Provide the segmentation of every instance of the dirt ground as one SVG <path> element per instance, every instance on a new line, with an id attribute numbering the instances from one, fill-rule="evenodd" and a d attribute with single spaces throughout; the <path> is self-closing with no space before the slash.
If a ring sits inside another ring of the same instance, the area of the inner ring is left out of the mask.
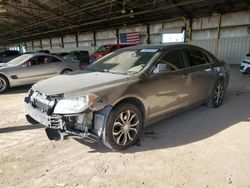
<path id="1" fill-rule="evenodd" d="M 33 126 L 28 124 L 24 117 L 25 113 L 23 100 L 29 87 L 14 88 L 7 93 L 0 95 L 0 188 L 15 187 L 22 187 L 26 188 L 33 187 L 110 187 L 157 187 L 172 188 L 187 187 L 194 188 L 198 187 L 231 188 L 250 188 L 250 75 L 241 75 L 235 67 L 232 71 L 231 82 L 223 106 L 217 109 L 211 109 L 204 106 L 200 106 L 162 121 L 146 129 L 141 137 L 141 146 L 134 146 L 123 152 L 114 152 L 97 144 L 89 144 L 72 139 L 64 141 L 49 141 L 42 126 Z"/>

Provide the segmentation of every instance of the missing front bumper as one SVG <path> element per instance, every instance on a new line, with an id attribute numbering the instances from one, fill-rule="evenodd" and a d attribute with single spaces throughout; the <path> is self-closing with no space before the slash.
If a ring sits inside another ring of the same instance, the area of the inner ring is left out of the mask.
<path id="1" fill-rule="evenodd" d="M 45 130 L 46 134 L 50 141 L 51 140 L 56 140 L 56 141 L 60 140 L 64 140 L 70 138 L 82 139 L 88 142 L 94 143 L 96 142 L 100 144 L 101 144 L 101 141 L 99 137 L 93 134 L 89 133 L 82 133 L 75 130 L 62 130 L 64 131 L 57 129 L 50 128 L 46 127 Z"/>
<path id="2" fill-rule="evenodd" d="M 85 140 L 89 142 L 93 142 L 102 143 L 101 138 L 103 129 L 104 121 L 104 116 L 100 114 L 95 114 L 95 116 L 91 115 L 90 116 L 86 114 L 84 115 L 79 115 L 77 118 L 76 116 L 73 124 L 68 121 L 73 119 L 71 118 L 75 116 L 50 116 L 40 111 L 29 104 L 26 104 L 26 108 L 28 113 L 25 118 L 32 124 L 41 124 L 45 126 L 45 130 L 47 135 L 50 140 L 63 140 L 69 138 L 74 138 L 81 139 Z M 79 122 L 80 120 L 82 123 L 81 125 Z M 81 128 L 82 127 L 83 128 L 79 129 L 79 124 Z M 71 124 L 70 126 L 68 125 Z"/>

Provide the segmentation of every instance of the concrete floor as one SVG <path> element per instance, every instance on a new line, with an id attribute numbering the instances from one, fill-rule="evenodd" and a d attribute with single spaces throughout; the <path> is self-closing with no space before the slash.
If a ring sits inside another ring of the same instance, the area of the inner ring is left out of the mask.
<path id="1" fill-rule="evenodd" d="M 134 146 L 123 152 L 115 152 L 95 144 L 88 144 L 71 139 L 71 140 L 57 142 L 48 140 L 42 126 L 32 126 L 27 123 L 24 117 L 25 113 L 23 99 L 29 87 L 12 88 L 8 93 L 0 95 L 0 187 L 101 187 L 177 187 L 213 187 L 217 188 L 229 187 L 250 188 L 250 182 L 250 75 L 241 75 L 238 67 L 232 67 L 232 73 L 230 83 L 223 106 L 217 109 L 211 109 L 204 106 L 200 106 L 162 121 L 146 129 L 141 139 L 141 146 Z"/>

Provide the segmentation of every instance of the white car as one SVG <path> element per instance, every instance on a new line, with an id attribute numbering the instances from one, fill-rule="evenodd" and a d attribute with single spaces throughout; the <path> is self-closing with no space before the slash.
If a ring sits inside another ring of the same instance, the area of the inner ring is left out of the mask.
<path id="1" fill-rule="evenodd" d="M 240 71 L 243 73 L 250 73 L 250 52 L 249 55 L 248 53 L 244 59 L 241 64 Z"/>

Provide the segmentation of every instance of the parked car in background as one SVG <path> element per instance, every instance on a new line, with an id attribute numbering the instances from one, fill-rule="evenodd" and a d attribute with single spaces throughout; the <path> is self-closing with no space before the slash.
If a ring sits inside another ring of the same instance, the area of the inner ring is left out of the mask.
<path id="1" fill-rule="evenodd" d="M 11 60 L 19 56 L 20 54 L 20 52 L 15 50 L 6 50 L 2 53 L 1 54 L 0 59 L 0 63 L 6 63 Z"/>
<path id="2" fill-rule="evenodd" d="M 63 57 L 64 59 L 73 60 L 78 60 L 83 63 L 88 63 L 89 57 L 89 52 L 87 51 L 72 51 Z"/>
<path id="3" fill-rule="evenodd" d="M 240 71 L 243 73 L 250 73 L 250 53 L 248 54 L 247 54 L 243 61 L 241 63 Z"/>
<path id="4" fill-rule="evenodd" d="M 64 138 L 69 136 L 100 142 L 113 149 L 118 150 L 126 149 L 137 141 L 144 127 L 162 118 L 199 104 L 207 104 L 207 106 L 216 108 L 220 106 L 223 102 L 225 92 L 228 85 L 229 73 L 224 63 L 219 61 L 212 54 L 201 48 L 195 46 L 182 44 L 175 45 L 152 45 L 138 46 L 121 49 L 104 57 L 80 71 L 73 72 L 66 75 L 62 75 L 39 82 L 32 86 L 25 100 L 28 113 L 27 118 L 30 122 L 38 122 L 46 126 L 46 133 L 50 139 Z"/>
<path id="5" fill-rule="evenodd" d="M 89 52 L 87 51 L 80 50 L 82 51 L 71 51 L 70 53 L 63 57 L 63 59 L 68 60 L 78 60 L 80 61 L 80 65 L 79 63 L 80 67 L 78 68 L 82 68 L 89 64 Z"/>
<path id="6" fill-rule="evenodd" d="M 78 62 L 74 61 L 67 61 L 53 55 L 41 53 L 35 53 L 31 54 L 25 54 L 18 57 L 8 62 L 9 63 L 0 64 L 0 93 L 6 90 L 11 87 L 28 84 L 31 84 L 43 79 L 46 79 L 53 76 L 66 73 L 74 70 L 78 69 Z"/>
<path id="7" fill-rule="evenodd" d="M 40 50 L 36 52 L 39 53 L 48 53 L 49 55 L 50 51 L 48 50 Z"/>
<path id="8" fill-rule="evenodd" d="M 52 54 L 62 58 L 70 53 L 68 52 L 63 52 L 59 53 L 54 53 Z"/>
<path id="9" fill-rule="evenodd" d="M 104 56 L 108 54 L 109 53 L 113 52 L 118 49 L 127 47 L 136 45 L 134 44 L 107 44 L 109 45 L 104 45 L 98 48 L 96 51 L 91 54 L 90 59 L 90 63 L 92 63 Z"/>

